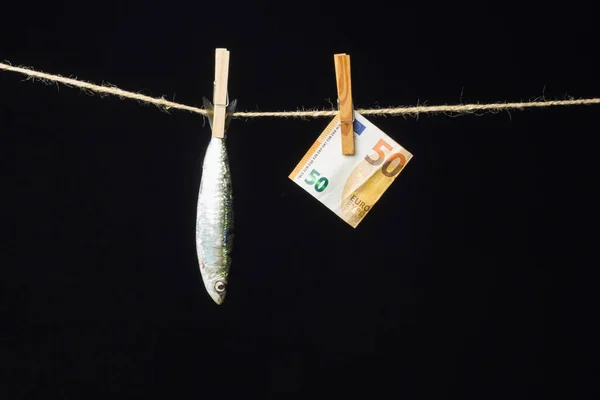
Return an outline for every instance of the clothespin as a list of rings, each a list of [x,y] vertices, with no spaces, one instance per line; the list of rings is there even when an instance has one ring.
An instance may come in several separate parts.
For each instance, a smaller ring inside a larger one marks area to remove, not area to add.
[[[334,55],[336,77],[338,96],[338,100],[339,114],[341,126],[342,150],[343,155],[355,155],[354,142],[354,115],[352,95],[351,82],[350,56],[344,53]]]
[[[222,48],[216,48],[215,69],[215,78],[213,98],[213,104],[214,108],[212,122],[212,137],[223,138],[225,133],[226,115],[226,110],[229,105],[227,90],[229,66],[229,50]]]
[[[230,101],[227,89],[228,81],[229,59],[229,51],[225,49],[217,48],[215,62],[215,78],[213,92],[213,103],[205,97],[202,98],[204,107],[206,110],[212,132],[212,136],[218,138],[224,138],[224,137],[237,105],[237,100]]]

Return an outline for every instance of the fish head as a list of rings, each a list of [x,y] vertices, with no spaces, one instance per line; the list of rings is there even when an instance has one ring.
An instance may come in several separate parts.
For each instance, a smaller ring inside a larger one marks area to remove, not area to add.
[[[227,274],[221,273],[222,274],[203,275],[203,281],[205,285],[206,290],[210,296],[216,304],[221,305],[225,298],[227,291],[228,278]]]

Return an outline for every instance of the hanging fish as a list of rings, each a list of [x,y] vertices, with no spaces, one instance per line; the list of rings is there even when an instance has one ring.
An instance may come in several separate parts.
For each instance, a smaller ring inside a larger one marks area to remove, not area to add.
[[[196,231],[196,241],[197,253],[202,279],[209,296],[218,304],[222,304],[226,295],[231,261],[231,256],[233,241],[233,204],[231,180],[225,138],[212,137],[208,145],[203,162],[202,173],[197,208]],[[238,101],[234,100],[226,108],[225,132],[226,131]],[[203,98],[204,108],[208,111],[209,121],[212,129],[212,112],[214,108],[209,99]]]

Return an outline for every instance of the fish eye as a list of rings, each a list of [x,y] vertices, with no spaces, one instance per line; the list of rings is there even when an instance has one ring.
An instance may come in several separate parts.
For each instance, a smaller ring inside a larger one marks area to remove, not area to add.
[[[215,284],[215,289],[218,293],[222,293],[225,291],[226,287],[226,283],[222,281],[217,281]]]

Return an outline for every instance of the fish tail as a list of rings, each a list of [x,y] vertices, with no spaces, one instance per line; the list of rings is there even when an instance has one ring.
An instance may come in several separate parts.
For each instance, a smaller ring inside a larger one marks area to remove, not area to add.
[[[230,102],[226,108],[225,130],[225,134],[227,132],[229,125],[235,111],[237,104],[237,99],[235,99]],[[210,100],[206,97],[202,97],[203,104],[205,109],[206,109],[209,122],[211,129],[212,129],[214,106]]]

